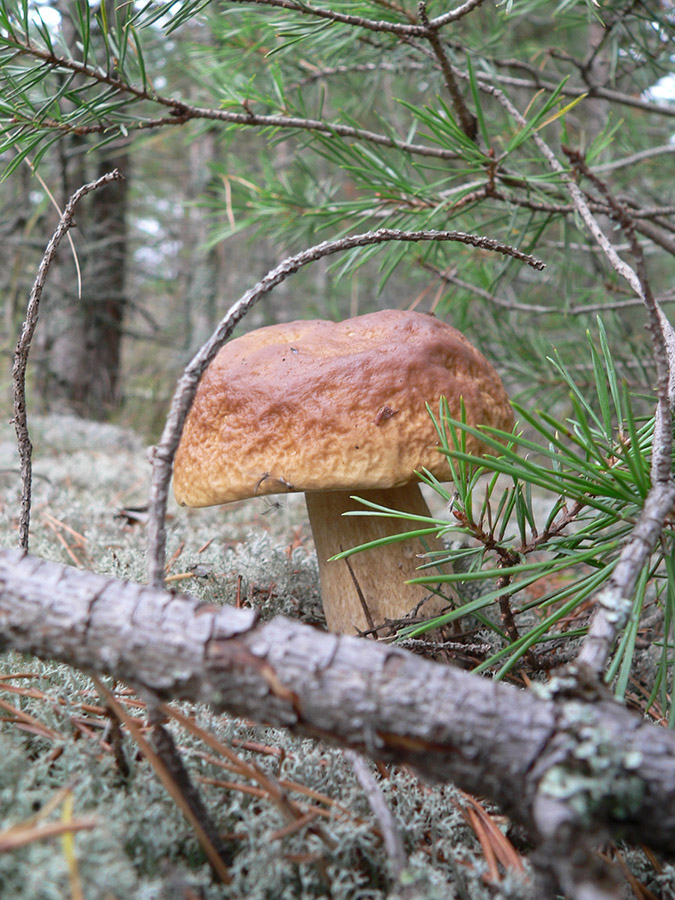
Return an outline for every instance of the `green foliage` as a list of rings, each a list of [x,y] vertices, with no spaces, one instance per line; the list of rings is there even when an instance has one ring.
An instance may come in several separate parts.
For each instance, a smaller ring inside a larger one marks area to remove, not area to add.
[[[456,586],[466,602],[423,625],[402,627],[400,637],[417,637],[438,626],[461,622],[470,629],[476,617],[495,634],[498,649],[476,666],[476,672],[491,671],[500,679],[525,659],[531,667],[546,666],[547,654],[570,648],[587,629],[589,600],[610,580],[621,547],[632,531],[648,491],[654,419],[641,411],[645,400],[631,395],[625,383],[619,381],[602,322],[598,323],[598,338],[587,338],[595,385],[594,396],[580,391],[570,370],[557,354],[549,361],[568,392],[570,413],[563,418],[513,404],[519,421],[512,435],[450,418],[445,400],[434,415],[442,453],[447,456],[454,477],[451,490],[425,471],[420,477],[446,504],[452,519],[415,517],[416,527],[396,538],[428,534],[462,538],[455,550],[431,553],[415,583]],[[639,624],[646,605],[661,615],[664,624],[652,694],[675,725],[675,710],[672,704],[675,594],[672,581],[675,532],[668,526],[655,553],[641,571],[628,625],[621,635],[606,676],[618,697],[624,698],[637,651]],[[507,605],[514,615],[515,629],[509,634],[503,619],[490,614],[498,602]],[[480,438],[488,453],[479,457],[465,452],[465,434]],[[353,513],[390,515],[391,511],[363,502],[374,511]],[[365,548],[347,550],[341,557]]]

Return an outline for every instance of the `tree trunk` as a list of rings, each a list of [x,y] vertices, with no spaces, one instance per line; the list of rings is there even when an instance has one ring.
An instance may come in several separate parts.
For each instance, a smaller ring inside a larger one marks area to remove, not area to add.
[[[119,402],[121,345],[126,307],[127,208],[129,164],[123,141],[103,151],[88,152],[87,141],[75,135],[59,141],[61,192],[61,208],[76,188],[117,167],[127,179],[111,185],[109,190],[90,195],[79,208],[74,242],[82,280],[82,294],[78,296],[77,273],[71,252],[64,246],[45,293],[44,323],[37,335],[36,386],[43,405],[47,409],[71,412],[90,418],[104,418]],[[62,26],[68,46],[76,46],[75,30],[71,19],[72,5],[62,4]]]

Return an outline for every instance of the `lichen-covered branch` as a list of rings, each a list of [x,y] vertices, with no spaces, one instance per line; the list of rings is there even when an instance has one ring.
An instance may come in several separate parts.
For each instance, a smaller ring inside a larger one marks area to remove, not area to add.
[[[566,834],[565,857],[594,839],[618,835],[675,857],[675,733],[643,721],[607,696],[580,696],[575,679],[544,696],[480,678],[454,668],[426,661],[398,648],[323,632],[280,617],[262,625],[253,610],[205,607],[192,598],[75,570],[9,550],[0,552],[0,649],[10,648],[61,661],[95,673],[108,673],[161,700],[180,699],[206,703],[215,709],[288,728],[296,733],[325,739],[376,758],[410,764],[426,777],[453,781],[465,789],[488,797],[528,828],[537,845],[553,845]],[[594,875],[583,871],[584,891]],[[584,897],[581,886],[570,891],[572,897]]]

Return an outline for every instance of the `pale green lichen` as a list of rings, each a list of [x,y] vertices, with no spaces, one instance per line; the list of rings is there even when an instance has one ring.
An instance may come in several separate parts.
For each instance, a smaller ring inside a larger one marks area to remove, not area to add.
[[[126,900],[151,900],[182,895],[171,893],[171,884],[186,883],[209,898],[327,898],[326,872],[335,900],[362,897],[380,900],[396,894],[375,820],[348,762],[340,751],[310,740],[293,739],[280,730],[260,728],[210,713],[206,708],[191,709],[199,725],[275,779],[296,782],[339,803],[328,819],[319,818],[292,835],[273,837],[288,822],[270,800],[204,783],[200,788],[221,834],[236,836],[230,844],[233,885],[228,889],[215,885],[196,838],[144,759],[138,757],[128,737],[123,744],[131,773],[121,776],[110,753],[102,752],[97,739],[75,738],[70,719],[81,714],[78,701],[97,702],[87,678],[67,668],[30,661],[31,685],[63,699],[63,705],[30,697],[20,704],[47,727],[62,733],[62,741],[29,734],[7,725],[0,728],[0,832],[33,816],[65,785],[73,785],[75,818],[95,815],[97,826],[75,837],[76,858],[85,896],[111,896]],[[480,882],[480,850],[452,800],[453,788],[424,786],[408,771],[393,769],[380,784],[411,856],[408,875],[420,899],[452,896],[453,871],[447,860],[458,856],[472,867],[461,866],[474,897],[486,899],[490,894]],[[33,842],[11,853],[0,853],[0,880],[3,900],[49,900],[69,895],[68,865],[60,839]],[[245,783],[245,779],[221,769],[203,757],[211,751],[190,734],[171,725],[174,736],[193,778],[205,777]],[[5,671],[27,671],[28,660],[10,655],[3,660]],[[241,749],[241,742],[253,740],[277,750],[273,755]],[[304,805],[308,798],[287,788],[288,797]],[[59,806],[48,820],[60,817],[63,806]],[[63,750],[54,760],[54,746]]]
[[[374,817],[341,751],[210,713],[207,709],[192,710],[201,726],[230,746],[247,739],[274,746],[282,757],[237,750],[243,758],[256,762],[270,775],[296,781],[346,806],[349,816],[317,820],[330,840],[330,849],[308,826],[277,841],[270,838],[288,823],[269,800],[204,784],[201,789],[221,833],[239,835],[231,845],[233,885],[228,890],[215,884],[193,832],[128,738],[124,741],[130,776],[122,778],[110,753],[102,752],[96,738],[84,738],[72,725],[80,701],[99,702],[88,679],[70,668],[10,655],[3,658],[3,672],[34,671],[37,679],[15,683],[39,688],[47,698],[2,695],[63,736],[55,741],[0,722],[0,832],[35,815],[64,786],[73,784],[75,817],[96,815],[99,825],[75,836],[76,855],[85,897],[109,896],[118,900],[170,900],[184,895],[187,887],[207,900],[312,900],[329,896],[323,874],[307,855],[318,854],[326,864],[332,900],[439,899],[460,895],[476,900],[521,900],[530,894],[520,875],[507,873],[498,886],[483,883],[486,867],[477,839],[453,803],[453,787],[421,785],[409,771],[394,769],[380,784],[411,856],[401,883],[394,882]],[[147,577],[143,528],[118,515],[120,507],[144,504],[151,473],[144,450],[135,436],[110,426],[49,417],[32,421],[35,459],[31,552],[72,565],[57,531],[88,569],[140,582]],[[167,547],[171,574],[191,574],[171,584],[209,603],[240,601],[258,607],[265,618],[280,613],[313,622],[321,622],[317,569],[302,498],[292,495],[273,502],[258,501],[202,510],[184,510],[170,502]],[[609,788],[616,817],[629,815],[639,801],[638,754],[623,754],[596,728],[586,704],[567,705],[582,739],[570,742],[571,766],[557,766],[542,780],[541,789],[573,801],[581,816],[590,814]],[[61,900],[70,893],[67,858],[58,837],[0,854],[1,900]],[[13,430],[7,425],[0,437],[0,465],[4,503],[0,504],[0,534],[4,546],[15,546],[20,493]],[[199,756],[206,748],[187,732],[172,729],[192,777],[238,780]],[[631,851],[631,866],[654,892],[675,885],[674,870],[666,866],[658,877],[637,851]],[[564,695],[574,681],[559,679],[535,688],[547,697]],[[81,533],[87,541],[80,544],[65,526]]]
[[[61,736],[52,739],[0,722],[0,832],[29,819],[65,786],[73,786],[73,817],[96,816],[97,827],[74,836],[75,853],[85,898],[108,896],[117,900],[170,900],[185,896],[185,887],[208,900],[310,900],[329,897],[327,882],[313,854],[324,862],[332,900],[392,900],[399,896],[373,814],[341,750],[191,707],[199,725],[275,778],[289,779],[326,795],[349,811],[309,823],[294,834],[273,838],[288,822],[270,800],[204,783],[199,786],[221,834],[237,836],[230,844],[233,885],[227,889],[215,884],[195,834],[128,737],[123,742],[130,775],[122,777],[110,752],[100,749],[100,731],[90,722],[92,737],[85,737],[72,723],[83,715],[79,702],[100,703],[89,679],[68,667],[9,654],[2,658],[3,673],[31,672],[33,677],[13,683],[37,689],[45,696],[0,694]],[[108,426],[52,417],[31,422],[36,451],[31,552],[67,564],[73,563],[56,533],[62,536],[88,569],[141,582],[145,580],[145,548],[143,528],[118,515],[120,507],[144,503],[150,472],[144,450],[135,437]],[[171,584],[210,603],[239,600],[259,607],[263,617],[283,613],[314,622],[321,618],[316,561],[301,496],[288,496],[273,504],[261,501],[205,510],[184,510],[170,503],[167,541],[172,574],[196,573]],[[506,878],[498,890],[484,885],[481,845],[452,802],[452,787],[423,785],[408,771],[394,768],[380,784],[410,854],[405,898],[428,900],[453,897],[458,876],[472,900],[526,897],[523,880]],[[0,854],[1,900],[59,900],[70,895],[68,861],[59,837]],[[0,532],[4,546],[15,545],[20,492],[12,428],[0,435],[0,464],[4,503],[0,505]],[[208,749],[188,732],[170,725],[192,778],[244,781],[203,758]],[[272,746],[276,754],[262,754],[239,747],[246,740]],[[79,542],[65,526],[81,533],[87,542]],[[309,801],[301,794],[290,795],[301,805]],[[50,822],[63,813],[62,804],[49,817]],[[311,829],[320,825],[328,844]]]
[[[630,818],[640,808],[645,788],[639,776],[633,774],[641,762],[641,753],[627,750],[617,743],[615,734],[611,733],[597,720],[591,707],[580,702],[567,702],[564,707],[568,740],[566,761],[550,768],[540,781],[539,792],[566,801],[572,808],[581,824],[588,825],[597,817],[598,812],[608,813],[618,821]]]

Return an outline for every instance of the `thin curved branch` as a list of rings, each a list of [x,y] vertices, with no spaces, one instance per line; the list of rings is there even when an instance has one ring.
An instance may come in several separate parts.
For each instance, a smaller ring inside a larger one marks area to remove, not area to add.
[[[675,153],[675,144],[667,144],[647,149],[613,161],[594,166],[595,173],[605,173],[632,166],[636,164],[653,158],[662,155]]]
[[[383,20],[374,20],[359,16],[351,15],[327,8],[314,6],[310,3],[291,0],[252,0],[256,5],[278,8],[294,11],[306,15],[366,29],[374,32],[391,34],[403,37],[426,37],[426,26],[412,23],[400,23]],[[457,21],[482,4],[484,0],[466,0],[463,4],[456,8],[430,20],[429,24],[432,28],[437,29],[447,24]],[[251,0],[231,0],[234,3],[250,4]]]
[[[242,113],[194,106],[175,101],[175,114],[155,118],[141,119],[123,123],[126,133],[154,130],[160,128],[181,126],[191,121],[208,120],[248,127],[313,131],[324,134],[356,139],[420,156],[448,160],[459,159],[458,154],[443,148],[397,140],[375,132],[338,123],[331,123],[307,118],[277,115],[261,115],[250,112]],[[24,117],[20,123],[20,127],[29,127],[34,131],[47,130],[82,136],[93,134],[107,134],[113,129],[118,129],[119,125],[112,122],[83,125],[74,125],[45,117],[34,118]],[[169,107],[168,98],[146,98]]]
[[[376,63],[356,63],[352,65],[341,65],[312,69],[306,77],[292,84],[292,88],[299,89],[318,80],[338,75],[349,75],[355,73],[390,72],[398,74],[404,71],[424,71],[425,67],[421,63],[410,60],[395,64],[383,60]],[[309,69],[309,65],[305,61],[304,67]]]
[[[653,222],[641,220],[638,216],[634,216],[636,220],[635,223],[635,230],[642,234],[655,244],[659,246],[664,250],[675,257],[675,240],[671,239],[659,228]],[[631,210],[631,215],[634,215]]]
[[[424,260],[420,260],[419,265],[424,269],[446,283],[455,285],[482,298],[496,306],[514,311],[535,315],[577,316],[603,312],[611,310],[640,307],[644,305],[643,300],[638,297],[629,299],[576,305],[572,303],[563,310],[558,306],[545,306],[541,304],[526,304],[498,296],[479,286],[464,280],[456,275],[454,271],[444,271]],[[675,302],[675,293],[671,292],[658,298],[660,303],[668,303]],[[575,249],[588,250],[588,248],[577,245]]]
[[[408,866],[408,859],[395,817],[392,813],[387,804],[380,785],[371,772],[364,758],[352,750],[346,750],[345,754],[351,765],[355,775],[372,810],[378,821],[394,879],[398,882]]]
[[[603,99],[620,105],[624,105],[654,114],[670,117],[675,117],[675,104],[664,104],[651,102],[617,90],[596,86],[592,88],[564,85],[559,92],[563,95],[574,98],[585,95],[592,99]],[[495,82],[510,87],[552,91],[558,89],[560,85],[540,78],[534,69],[532,80],[516,78],[502,75],[489,76],[484,73],[476,73],[477,81],[483,85],[491,85]]]
[[[12,373],[14,400],[14,422],[20,459],[22,494],[19,522],[19,543],[24,550],[28,550],[32,487],[32,450],[27,421],[25,389],[25,377],[31,343],[38,320],[40,301],[48,273],[62,239],[74,225],[74,215],[77,205],[85,195],[110,182],[123,179],[121,172],[116,169],[91,182],[83,185],[71,196],[62,213],[58,224],[44,252],[28,301],[25,319],[15,348]]]
[[[393,241],[413,243],[455,241],[479,248],[502,253],[522,261],[539,270],[545,267],[543,262],[510,246],[486,237],[454,231],[429,231],[409,232],[385,228],[323,242],[288,258],[266,274],[260,281],[233,304],[212,335],[186,367],[178,383],[160,440],[153,453],[153,474],[149,500],[148,543],[148,580],[151,585],[161,586],[164,576],[165,538],[165,515],[172,464],[186,417],[195,395],[201,375],[230,335],[236,325],[259,299],[300,268],[327,256],[357,248]]]

